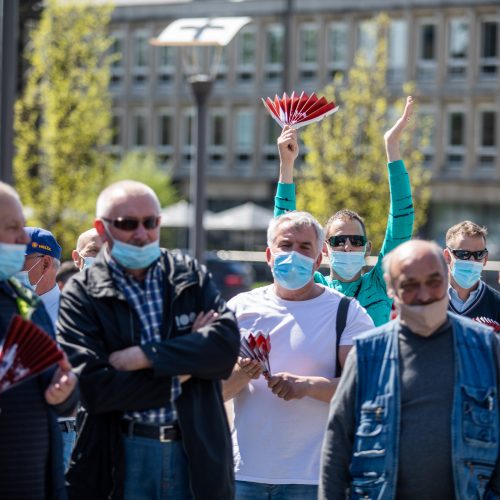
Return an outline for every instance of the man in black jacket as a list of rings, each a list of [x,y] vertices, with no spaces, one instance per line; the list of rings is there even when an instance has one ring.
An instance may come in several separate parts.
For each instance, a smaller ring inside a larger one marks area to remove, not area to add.
[[[234,494],[232,452],[228,426],[221,395],[220,380],[229,376],[239,351],[239,332],[234,318],[203,268],[187,257],[175,256],[159,247],[160,204],[155,194],[147,185],[132,181],[123,181],[107,187],[98,198],[95,227],[105,243],[94,265],[80,273],[65,288],[61,300],[58,336],[81,378],[82,403],[85,409],[67,477],[70,498],[95,499],[111,498],[230,499]]]

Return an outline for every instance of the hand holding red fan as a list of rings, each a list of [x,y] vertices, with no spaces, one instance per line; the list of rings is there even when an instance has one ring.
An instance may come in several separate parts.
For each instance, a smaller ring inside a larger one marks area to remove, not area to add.
[[[240,350],[240,355],[245,358],[259,361],[262,368],[264,377],[268,380],[271,375],[271,372],[269,358],[269,354],[271,349],[271,345],[269,335],[260,330],[256,332],[249,330],[242,330],[243,336],[241,339]]]
[[[265,106],[271,115],[281,127],[289,125],[296,129],[306,125],[320,120],[336,112],[338,108],[333,101],[329,102],[325,97],[318,98],[315,93],[308,95],[303,91],[298,97],[294,91],[289,97],[285,92],[281,100],[276,94],[274,100],[268,97],[262,100]]]
[[[62,351],[51,337],[35,324],[16,315],[12,319],[0,349],[0,393],[5,391],[28,379],[41,373],[48,368],[62,360],[64,356]]]

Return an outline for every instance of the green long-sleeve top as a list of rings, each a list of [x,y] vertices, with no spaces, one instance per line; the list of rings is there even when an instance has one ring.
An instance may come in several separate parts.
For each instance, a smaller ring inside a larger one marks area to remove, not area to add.
[[[376,265],[368,272],[364,274],[357,280],[349,283],[326,277],[319,272],[315,273],[314,278],[316,282],[335,289],[347,296],[356,298],[367,311],[377,327],[389,320],[392,301],[387,295],[386,287],[383,277],[382,261],[384,256],[400,244],[411,239],[413,230],[414,214],[410,181],[408,173],[402,160],[388,163],[388,172],[390,192],[390,206],[385,237]],[[277,216],[296,209],[295,185],[278,183],[275,201],[274,214]]]

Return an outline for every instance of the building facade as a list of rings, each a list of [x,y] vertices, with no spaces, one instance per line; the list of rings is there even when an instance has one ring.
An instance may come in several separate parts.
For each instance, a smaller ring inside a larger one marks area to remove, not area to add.
[[[357,49],[373,47],[373,16],[384,10],[390,17],[388,91],[396,99],[404,81],[416,81],[420,117],[432,123],[432,140],[425,152],[426,162],[432,173],[432,204],[426,236],[442,242],[445,229],[466,217],[488,226],[491,236],[490,251],[500,257],[500,21],[500,3],[496,0],[322,0],[171,1],[161,0],[117,0],[111,28],[117,58],[113,66],[111,87],[114,103],[114,152],[119,155],[130,150],[154,150],[186,195],[194,152],[193,140],[194,104],[184,75],[195,64],[174,47],[154,47],[148,42],[173,20],[182,17],[229,16],[249,16],[253,19],[222,52],[210,104],[208,135],[207,196],[210,209],[226,208],[250,200],[272,207],[278,168],[276,141],[279,130],[262,105],[260,98],[293,90],[320,91],[336,74],[348,72]]]

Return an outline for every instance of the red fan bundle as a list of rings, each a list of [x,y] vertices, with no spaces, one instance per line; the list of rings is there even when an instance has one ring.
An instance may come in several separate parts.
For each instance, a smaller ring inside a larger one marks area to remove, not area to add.
[[[245,358],[248,358],[259,361],[262,367],[264,376],[267,380],[271,376],[271,372],[269,358],[269,354],[271,349],[271,345],[269,335],[260,330],[256,332],[249,330],[242,330],[243,335],[241,339],[240,350],[240,355]]]
[[[329,102],[325,97],[318,98],[315,92],[308,96],[304,91],[298,96],[294,91],[289,97],[285,92],[281,100],[276,94],[274,100],[268,97],[262,100],[265,106],[271,115],[281,127],[289,125],[296,129],[311,123],[321,120],[337,111],[338,108],[333,101]]]
[[[63,359],[63,353],[54,340],[40,328],[30,321],[23,319],[19,316],[14,316],[6,333],[3,343],[0,348],[0,393],[30,378],[39,374],[51,366]]]
[[[500,333],[500,324],[496,321],[490,318],[482,317],[475,317],[477,318],[473,318],[475,322],[476,321],[485,325],[489,326],[493,328],[495,332]]]

